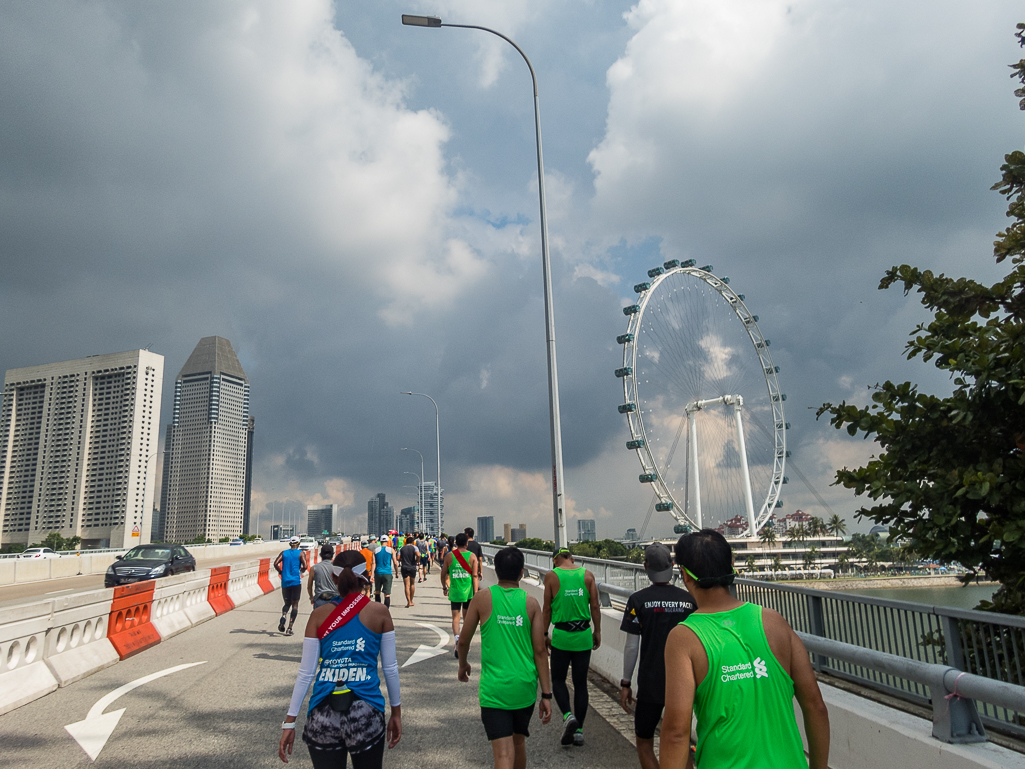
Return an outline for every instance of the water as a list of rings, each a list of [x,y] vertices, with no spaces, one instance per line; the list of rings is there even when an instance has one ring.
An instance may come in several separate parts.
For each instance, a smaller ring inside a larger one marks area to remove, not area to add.
[[[980,601],[990,599],[997,587],[989,585],[971,585],[969,586],[920,587],[879,588],[857,588],[838,591],[850,594],[920,603],[935,606],[966,609],[974,609]]]

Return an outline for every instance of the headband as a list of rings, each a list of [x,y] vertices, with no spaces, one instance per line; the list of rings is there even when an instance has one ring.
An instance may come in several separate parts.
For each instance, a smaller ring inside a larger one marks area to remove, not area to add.
[[[366,571],[366,563],[364,561],[351,568],[351,571],[358,576],[362,574]],[[339,576],[343,570],[350,567],[332,565],[332,571],[335,576]]]

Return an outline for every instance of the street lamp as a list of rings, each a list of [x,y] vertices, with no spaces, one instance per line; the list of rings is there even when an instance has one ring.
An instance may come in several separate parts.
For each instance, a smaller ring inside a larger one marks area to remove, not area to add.
[[[426,394],[404,391],[399,394],[409,395],[412,396],[416,395],[427,397],[434,404],[436,412],[436,424],[437,478],[436,499],[438,510],[438,531],[432,531],[431,534],[436,536],[440,534],[443,529],[442,500],[442,490],[440,476],[440,417],[437,403],[432,397]]]
[[[451,27],[482,30],[501,38],[514,47],[524,60],[530,72],[533,84],[540,218],[542,265],[544,288],[551,437],[553,505],[555,543],[559,548],[567,544],[564,508],[563,468],[561,426],[556,355],[556,343],[553,308],[553,298],[548,241],[538,89],[535,71],[529,59],[524,52],[513,40],[490,28],[474,25],[445,24],[437,17],[402,14],[403,25],[434,28]]]
[[[418,450],[402,447],[402,451],[411,450],[417,453],[421,459],[421,465],[420,486],[418,489],[418,524],[417,528],[421,531],[423,531],[423,495],[422,480],[424,473],[424,459],[422,454]]]

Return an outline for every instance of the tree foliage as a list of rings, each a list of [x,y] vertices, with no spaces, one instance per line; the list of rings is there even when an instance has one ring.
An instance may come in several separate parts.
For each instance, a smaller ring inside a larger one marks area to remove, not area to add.
[[[887,270],[878,288],[902,285],[906,296],[914,289],[934,317],[914,330],[905,350],[908,359],[919,358],[950,374],[955,389],[948,398],[925,394],[912,382],[877,384],[869,406],[823,404],[818,415],[828,413],[833,426],[873,437],[881,450],[865,467],[839,470],[837,483],[876,503],[859,511],[858,516],[889,526],[891,535],[906,540],[911,551],[944,563],[958,562],[969,569],[966,582],[980,572],[1001,583],[993,601],[983,603],[980,608],[1025,615],[1025,263],[1025,152],[1015,151],[1005,156],[1000,180],[992,187],[1008,200],[1009,225],[998,234],[993,249],[997,264],[1009,259],[1011,272],[990,287],[966,278],[953,278],[904,264]],[[1012,65],[1012,77],[1022,85],[1014,92],[1025,111],[1025,61]],[[1025,48],[1025,24],[1018,24],[1016,37]]]

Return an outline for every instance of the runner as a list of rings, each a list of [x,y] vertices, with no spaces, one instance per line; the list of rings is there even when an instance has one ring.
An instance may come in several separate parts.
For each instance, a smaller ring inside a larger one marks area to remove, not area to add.
[[[308,622],[303,643],[303,654],[279,743],[279,758],[287,764],[295,742],[295,722],[310,685],[315,679],[302,738],[308,747],[314,769],[344,766],[350,753],[354,769],[381,769],[385,742],[392,749],[401,739],[401,708],[394,626],[387,608],[371,602],[361,592],[362,583],[367,582],[365,562],[357,551],[344,551],[335,557],[332,570],[337,592],[344,596],[314,610]],[[386,725],[378,668],[379,656],[387,688],[391,714]]]
[[[399,553],[399,558],[405,595],[407,601],[406,608],[414,606],[413,600],[415,593],[417,571],[420,558],[419,553],[412,536],[407,536],[404,544]]]
[[[384,602],[386,607],[390,608],[390,597],[394,575],[397,570],[398,561],[396,553],[390,542],[390,538],[382,538],[381,546],[377,548],[374,554],[374,600],[380,603],[382,591],[385,597]]]
[[[364,542],[360,552],[364,558],[366,563],[367,575],[373,574],[373,560],[376,537],[371,537]],[[372,594],[373,586],[368,578],[365,582],[363,590],[368,597]]]
[[[426,577],[429,566],[429,554],[428,545],[424,537],[423,533],[418,533],[415,544],[418,550],[419,557],[418,572],[418,583],[426,581]]]
[[[436,555],[436,540],[432,537],[427,537],[428,553],[428,559],[426,565],[426,572],[425,577],[430,574],[432,565]]]
[[[468,538],[467,549],[475,555],[477,559],[477,583],[475,586],[475,593],[478,589],[483,576],[483,555],[480,543],[474,540],[474,529],[468,526],[464,531]]]
[[[333,599],[338,597],[333,579],[332,565],[331,560],[334,555],[334,548],[330,545],[322,545],[320,553],[321,560],[309,571],[307,587],[309,597],[314,609],[318,608]]]
[[[516,547],[507,547],[495,554],[494,563],[498,584],[477,594],[470,603],[464,627],[456,645],[459,660],[458,679],[468,683],[471,671],[467,658],[472,637],[480,623],[482,664],[479,685],[480,717],[492,745],[495,769],[524,769],[526,762],[525,740],[537,695],[539,679],[542,688],[537,714],[544,725],[551,719],[551,691],[543,632],[542,612],[536,600],[519,587],[524,565],[524,554]]]
[[[552,684],[556,702],[564,717],[564,729],[561,745],[584,745],[583,725],[589,700],[587,685],[587,673],[592,650],[599,648],[601,641],[601,613],[595,578],[591,572],[575,564],[571,551],[562,547],[553,556],[553,569],[546,574],[544,580],[544,625],[547,644],[551,653]],[[571,709],[566,677],[571,666],[575,700]],[[553,621],[555,626],[549,641],[546,630]]]
[[[665,699],[665,669],[664,654],[666,639],[670,631],[696,609],[696,603],[690,593],[670,584],[673,574],[673,560],[669,549],[661,543],[654,543],[645,549],[644,568],[652,585],[632,594],[628,600],[621,627],[626,634],[620,701],[624,710],[629,712],[628,705],[634,701],[631,684],[635,665],[640,651],[636,705],[634,713],[636,746],[641,769],[660,769],[654,748],[654,734],[662,715]]]
[[[300,539],[296,536],[292,536],[289,541],[289,549],[279,553],[274,562],[274,567],[281,576],[281,586],[284,603],[280,620],[278,626],[278,631],[289,635],[293,635],[293,626],[298,614],[298,606],[301,595],[301,582],[302,574],[308,569],[307,553],[299,549]],[[286,630],[286,616],[291,608],[291,616]]]
[[[465,532],[455,536],[455,549],[446,556],[441,571],[441,580],[443,592],[449,599],[451,608],[453,635],[459,637],[460,619],[465,616],[470,601],[476,591],[477,576],[476,557],[466,549],[467,539]]]
[[[695,764],[700,769],[723,767],[756,767],[768,769],[827,769],[830,734],[828,713],[805,647],[781,615],[772,610],[734,599],[728,590],[735,577],[732,552],[725,538],[714,530],[706,529],[681,537],[674,549],[688,591],[693,595],[699,608],[669,633],[665,653],[665,711],[660,743],[660,766],[682,768],[688,763],[692,713],[697,717],[697,745]],[[795,697],[802,710],[809,748],[806,759],[793,705]]]

